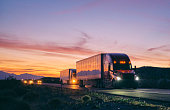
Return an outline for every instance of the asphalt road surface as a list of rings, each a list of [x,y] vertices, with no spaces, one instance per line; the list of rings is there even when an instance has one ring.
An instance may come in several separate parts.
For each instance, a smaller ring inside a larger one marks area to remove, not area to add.
[[[127,96],[136,97],[151,99],[156,100],[166,101],[170,102],[170,90],[162,89],[112,89],[108,90],[97,90],[98,92],[112,94]]]
[[[77,89],[87,89],[92,90],[98,92],[110,94],[119,95],[134,97],[144,98],[151,99],[155,100],[166,101],[170,102],[170,89],[140,89],[142,88],[138,89],[102,89],[92,88],[91,86],[87,86],[84,88],[82,88],[77,85],[63,85],[64,88]],[[60,87],[62,86],[60,84],[56,84],[44,83],[43,85],[55,86]]]

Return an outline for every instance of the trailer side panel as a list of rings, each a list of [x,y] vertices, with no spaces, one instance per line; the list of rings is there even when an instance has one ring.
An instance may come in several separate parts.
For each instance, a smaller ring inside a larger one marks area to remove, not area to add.
[[[63,82],[63,83],[67,83],[67,82],[70,78],[70,74],[69,76],[70,72],[69,71],[71,70],[67,69],[60,72],[60,80],[64,81]]]
[[[76,61],[77,76],[78,79],[81,80],[96,79],[100,79],[101,77],[101,71],[102,73],[101,66],[102,66],[101,61],[101,54],[100,54],[84,59],[77,62]]]

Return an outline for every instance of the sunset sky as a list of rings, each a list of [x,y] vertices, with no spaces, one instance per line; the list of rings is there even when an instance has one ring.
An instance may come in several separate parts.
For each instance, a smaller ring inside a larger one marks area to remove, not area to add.
[[[170,67],[170,0],[0,0],[0,70],[11,73],[19,74],[28,73],[36,75],[59,77],[59,72],[64,69],[72,68],[76,68],[76,61],[100,53],[126,53],[130,57],[133,66],[142,67],[140,66]]]

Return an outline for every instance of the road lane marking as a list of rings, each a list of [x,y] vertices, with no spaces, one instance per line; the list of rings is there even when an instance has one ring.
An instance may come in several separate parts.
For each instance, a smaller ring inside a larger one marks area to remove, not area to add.
[[[170,94],[170,93],[166,93],[158,92],[154,92],[142,91],[137,91],[143,93],[148,93],[153,94],[151,93],[156,94],[166,94],[164,95],[168,94],[166,95]]]

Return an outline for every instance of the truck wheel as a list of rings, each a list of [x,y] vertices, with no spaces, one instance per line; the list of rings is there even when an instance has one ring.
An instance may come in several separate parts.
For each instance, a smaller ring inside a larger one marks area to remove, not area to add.
[[[80,80],[79,87],[85,87],[84,83],[83,85],[83,80]]]
[[[138,87],[138,83],[135,83],[132,88],[135,89],[139,88]]]
[[[133,89],[137,89],[137,87],[133,87]]]
[[[112,82],[112,86],[113,88],[117,88],[117,86],[115,80],[113,78]]]
[[[98,88],[102,88],[102,80],[101,79],[97,79],[96,82],[96,87]]]

